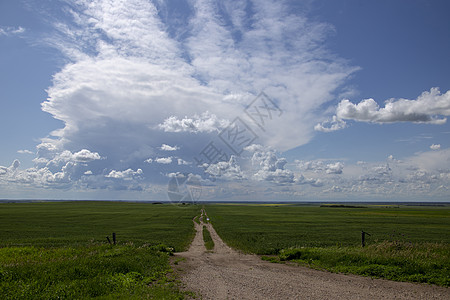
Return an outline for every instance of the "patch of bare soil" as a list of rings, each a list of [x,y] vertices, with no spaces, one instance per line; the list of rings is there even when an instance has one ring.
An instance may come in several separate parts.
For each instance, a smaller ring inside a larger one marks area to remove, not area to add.
[[[199,299],[450,299],[450,293],[448,288],[419,284],[396,282],[359,276],[330,273],[292,265],[270,263],[262,260],[257,255],[249,255],[240,253],[227,246],[220,238],[210,224],[203,223],[203,219],[207,216],[202,211],[201,225],[194,222],[197,233],[188,251],[174,254],[178,258],[185,258],[174,267],[178,273],[185,289],[189,291],[194,291]],[[202,231],[203,224],[207,226],[215,243],[214,251],[207,251],[203,244]]]

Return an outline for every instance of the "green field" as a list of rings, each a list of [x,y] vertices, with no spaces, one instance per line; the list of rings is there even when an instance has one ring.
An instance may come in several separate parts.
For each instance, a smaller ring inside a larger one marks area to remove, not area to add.
[[[40,203],[0,203],[0,294],[3,299],[84,299],[92,298],[109,299],[140,299],[151,298],[180,299],[187,295],[179,291],[171,274],[169,259],[170,252],[186,250],[195,235],[193,217],[198,221],[201,207],[188,205],[157,205],[138,203],[101,202],[44,202]],[[227,244],[241,251],[263,255],[263,259],[281,263],[289,261],[319,269],[406,281],[424,282],[450,286],[450,207],[398,207],[394,206],[332,207],[289,205],[204,205],[215,229]],[[364,249],[360,246],[361,230],[369,232]],[[110,245],[105,237],[111,238],[114,231],[117,237],[117,245]],[[205,231],[204,239],[210,241],[210,235]]]
[[[278,262],[288,260],[312,267],[338,272],[352,273],[395,280],[433,283],[446,286],[450,286],[450,207],[419,207],[377,206],[355,207],[331,207],[284,205],[207,205],[206,210],[216,231],[228,245],[245,252],[263,255],[277,255],[265,259]],[[366,238],[366,248],[361,247],[361,230],[372,234]]]
[[[0,204],[0,293],[3,299],[74,299],[98,297],[105,299],[116,298],[130,299],[155,298],[178,299],[184,297],[170,278],[169,254],[173,251],[181,251],[186,249],[195,234],[192,219],[201,209],[195,206],[183,206],[104,202],[47,202],[36,203]],[[106,235],[112,241],[113,231],[117,237],[117,245],[111,245],[107,242]]]

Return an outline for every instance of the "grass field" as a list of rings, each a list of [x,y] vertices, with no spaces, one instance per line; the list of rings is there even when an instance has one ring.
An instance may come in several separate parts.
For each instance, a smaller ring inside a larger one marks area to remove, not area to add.
[[[149,242],[154,244],[163,243],[172,247],[177,251],[184,249],[188,246],[194,234],[192,219],[198,212],[200,208],[193,206],[178,207],[173,205],[158,205],[134,203],[104,202],[45,202],[41,203],[26,203],[0,204],[0,246],[21,246],[26,245],[44,247],[84,245],[88,243],[102,243],[107,241],[106,236],[112,237],[112,232],[116,233],[119,242],[131,241],[136,245],[141,245]]]
[[[276,205],[207,205],[206,210],[216,231],[227,244],[242,251],[264,255],[275,255],[279,257],[266,257],[265,259],[276,261],[290,260],[316,268],[321,268],[337,272],[345,272],[404,281],[428,282],[446,286],[450,286],[450,207],[417,207],[379,206],[351,207]],[[366,238],[366,248],[361,247],[361,230],[372,234]]]
[[[185,251],[194,236],[193,218],[200,215],[200,206],[184,206],[107,202],[45,202],[41,203],[30,203],[0,204],[0,294],[3,299],[84,299],[97,297],[101,299],[143,299],[148,298],[181,299],[185,294],[179,291],[172,278],[169,257],[172,251]],[[205,205],[207,212],[218,234],[231,246],[246,252],[269,255],[266,259],[276,262],[292,261],[310,267],[398,280],[434,283],[445,286],[450,286],[450,207],[417,207],[377,206],[357,207],[266,205]],[[364,248],[360,247],[361,230],[371,233]],[[111,239],[114,231],[117,237],[117,245],[109,245],[106,236]],[[206,241],[210,238],[205,231]]]
[[[169,255],[173,251],[185,250],[194,236],[192,218],[199,213],[200,208],[195,206],[178,207],[171,205],[161,205],[103,202],[49,202],[47,203],[32,203],[0,204],[0,293],[3,299],[76,299],[98,297],[105,299],[116,298],[136,299],[151,298],[179,299],[184,296],[176,287],[170,277]],[[117,235],[117,245],[109,245],[106,236],[112,241],[112,231]]]

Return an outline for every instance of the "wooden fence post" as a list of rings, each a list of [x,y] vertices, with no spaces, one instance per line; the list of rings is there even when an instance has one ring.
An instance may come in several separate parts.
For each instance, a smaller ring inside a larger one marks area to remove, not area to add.
[[[362,231],[361,232],[361,241],[362,247],[365,247],[365,236],[366,234],[370,236],[370,234],[366,232]]]
[[[116,245],[116,233],[113,232],[112,234],[113,240],[114,245]]]

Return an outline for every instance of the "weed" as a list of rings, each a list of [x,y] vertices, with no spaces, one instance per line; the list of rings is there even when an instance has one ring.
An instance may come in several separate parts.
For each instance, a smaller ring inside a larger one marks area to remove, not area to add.
[[[203,238],[206,250],[213,250],[214,248],[214,241],[212,239],[211,235],[209,231],[205,225],[203,225],[203,231],[202,229],[203,234]]]
[[[450,279],[448,275],[450,271],[450,257],[449,259],[450,247],[448,244],[427,243],[421,244],[402,244],[385,241],[378,244],[373,244],[365,248],[357,247],[329,247],[321,248],[317,247],[295,248],[287,249],[280,252],[280,260],[289,260],[297,262],[303,265],[308,265],[316,268],[325,269],[336,272],[350,273],[399,281],[425,282],[445,286],[450,286]]]

